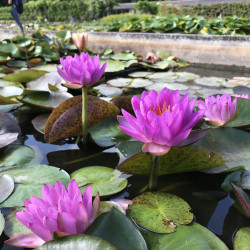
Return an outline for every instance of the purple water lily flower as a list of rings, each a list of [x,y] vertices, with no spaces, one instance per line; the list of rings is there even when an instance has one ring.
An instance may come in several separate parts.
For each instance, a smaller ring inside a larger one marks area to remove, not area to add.
[[[242,94],[242,95],[235,94],[234,96],[238,98],[250,99],[250,95],[246,94]]]
[[[25,199],[25,210],[16,213],[18,220],[32,231],[30,233],[18,235],[4,242],[13,246],[33,248],[38,247],[44,243],[51,240],[53,233],[57,233],[57,235],[62,236],[76,234],[83,234],[92,223],[96,217],[99,204],[99,196],[98,193],[92,204],[92,191],[91,186],[88,186],[83,196],[82,196],[75,180],[72,180],[68,186],[68,191],[58,180],[55,185],[43,185],[42,191],[43,199],[31,196],[31,199]]]
[[[67,55],[66,59],[60,59],[60,62],[63,68],[64,69],[60,69],[57,65],[58,74],[59,73],[61,77],[67,81],[67,83],[63,85],[70,88],[81,88],[84,86],[90,85],[95,83],[99,81],[101,78],[106,68],[107,64],[107,62],[105,62],[102,67],[99,61],[99,55],[95,55],[93,61],[87,52],[86,55],[83,51],[79,57],[76,53],[74,57],[68,56]]]
[[[199,109],[204,110],[205,110],[205,112],[206,120],[212,125],[219,126],[223,126],[234,119],[236,115],[237,105],[237,98],[235,98],[232,102],[230,94],[225,94],[221,96],[217,94],[217,97],[212,96],[205,98],[205,102],[200,100],[197,103]]]
[[[171,91],[164,87],[158,94],[154,89],[149,92],[143,91],[141,98],[134,96],[131,101],[136,118],[124,110],[121,111],[124,116],[118,116],[118,120],[121,124],[120,128],[127,134],[136,139],[145,143],[142,149],[143,152],[149,152],[154,155],[162,155],[167,153],[171,147],[180,145],[189,135],[192,129],[204,114],[204,111],[199,111],[193,112],[196,100],[197,99],[188,100],[188,94],[181,98],[178,90],[174,91]]]

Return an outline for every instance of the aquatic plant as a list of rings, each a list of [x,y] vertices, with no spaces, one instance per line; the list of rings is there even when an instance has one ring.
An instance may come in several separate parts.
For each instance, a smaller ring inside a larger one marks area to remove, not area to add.
[[[71,35],[73,41],[75,45],[81,53],[86,47],[87,49],[88,39],[88,34],[86,33],[73,33],[72,36]]]

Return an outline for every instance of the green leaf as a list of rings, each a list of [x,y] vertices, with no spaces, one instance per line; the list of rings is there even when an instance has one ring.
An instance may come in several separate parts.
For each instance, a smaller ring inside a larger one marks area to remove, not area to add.
[[[125,66],[121,61],[108,59],[109,60],[100,59],[100,63],[103,64],[104,64],[106,60],[108,63],[107,62],[107,66],[105,70],[106,73],[116,72],[121,71],[125,69]]]
[[[148,245],[149,250],[192,250],[228,250],[227,246],[217,237],[210,231],[204,227],[197,223],[193,223],[187,226],[182,225],[178,225],[177,232],[169,234],[164,235],[149,233],[145,231],[141,231]]]
[[[36,130],[41,133],[44,134],[45,126],[48,118],[50,114],[51,113],[45,113],[47,114],[42,114],[33,119],[31,122]]]
[[[201,85],[203,85],[211,87],[220,87],[222,83],[223,83],[227,80],[225,78],[209,77],[200,77],[202,78],[198,78],[194,80],[195,83]]]
[[[4,218],[1,212],[0,213],[0,237],[2,233],[4,228],[5,222]]]
[[[14,60],[9,62],[8,61],[7,65],[12,68],[22,68],[27,67],[27,65],[26,61],[18,60]]]
[[[55,184],[56,180],[62,182],[62,184],[67,185],[70,180],[69,176],[64,170],[46,165],[20,165],[16,166],[7,168],[0,168],[0,176],[5,174],[9,175],[14,179],[15,185],[15,190],[9,198],[4,201],[4,202],[0,204],[1,207],[5,207],[24,206],[24,199],[29,199],[32,195],[41,198],[42,196],[42,188],[43,184]]]
[[[142,62],[138,64],[140,64],[147,68],[148,68],[152,69],[151,68],[155,69],[164,70],[168,69],[170,66],[170,65],[169,61],[165,60],[161,61],[157,61],[157,62],[153,64],[146,63]]]
[[[102,239],[93,236],[81,234],[82,235],[71,235],[62,237],[55,240],[50,241],[42,245],[39,249],[44,250],[49,250],[53,249],[58,250],[67,250],[72,249],[79,250],[83,249],[90,250],[97,250],[101,249],[110,250],[115,250],[117,249],[108,242]]]
[[[153,81],[151,81],[147,79],[139,78],[135,78],[137,79],[134,79],[131,83],[129,87],[132,88],[144,88],[153,84]]]
[[[90,167],[85,167],[80,169],[76,171],[71,174],[71,178],[76,180],[77,183],[82,193],[86,190],[87,186],[91,184],[92,186],[92,196],[96,196],[97,192],[99,192],[100,196],[105,196],[114,194],[119,192],[126,188],[128,182],[127,179],[121,178],[120,179],[121,172],[117,170],[114,170],[114,169],[101,166],[92,166]]]
[[[1,203],[5,200],[10,196],[14,189],[14,182],[11,176],[7,175],[4,175],[0,176],[0,203]]]
[[[0,95],[4,97],[13,97],[17,96],[22,95],[23,91],[23,89],[18,87],[12,86],[8,86],[6,87],[5,87],[1,89],[0,90]]]
[[[170,151],[166,155],[161,156],[159,168],[159,175],[174,173],[193,171],[197,171],[214,168],[221,166],[224,166],[224,162],[219,156],[204,148],[191,145],[193,146],[177,147],[172,147]],[[151,163],[151,156],[147,154],[141,152],[127,159],[119,165],[117,167],[119,170],[128,174],[134,174],[149,175]],[[133,147],[138,148],[138,145],[132,142],[127,142],[127,147],[130,147],[130,143],[131,143],[131,147],[130,151],[132,151]]]
[[[126,250],[130,249],[137,250],[147,250],[147,246],[145,241],[140,232],[126,216],[119,211],[113,207],[112,211],[100,215],[87,230],[86,234],[92,235],[106,240],[112,244],[120,250]]]
[[[115,87],[125,87],[129,85],[131,83],[132,79],[130,78],[118,78],[110,80],[106,83],[109,85]]]
[[[5,134],[0,134],[0,148],[6,147],[8,145],[17,140],[18,136],[18,133],[3,133]],[[1,155],[1,150],[0,153]]]
[[[0,53],[1,53],[9,54],[9,56],[12,52],[17,50],[17,48],[15,44],[11,43],[7,43],[5,44],[0,44]]]
[[[46,71],[37,70],[31,69],[33,70],[25,70],[17,71],[11,74],[9,74],[4,77],[4,80],[8,81],[19,82],[26,83],[34,79],[47,73]]]
[[[236,233],[234,241],[234,249],[237,250],[250,250],[250,227],[245,227],[240,229],[238,229],[240,230]]]
[[[156,233],[171,233],[176,231],[176,225],[181,224],[190,224],[193,220],[193,215],[190,211],[191,209],[189,205],[182,199],[175,195],[167,193],[157,192],[155,193],[147,192],[133,199],[133,204],[129,207],[128,211],[129,215],[137,225],[141,227]]]
[[[152,74],[154,72],[148,71],[137,71],[133,72],[128,75],[129,77],[138,78],[147,77],[147,76]]]
[[[109,147],[115,145],[117,142],[126,141],[130,139],[131,138],[120,129],[120,125],[117,120],[116,118],[111,118],[100,123],[90,129],[89,132],[95,143],[102,147]]]

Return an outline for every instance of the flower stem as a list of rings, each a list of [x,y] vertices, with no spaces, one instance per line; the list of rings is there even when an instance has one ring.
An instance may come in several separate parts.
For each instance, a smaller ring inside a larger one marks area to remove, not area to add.
[[[84,86],[82,88],[82,132],[83,144],[87,145],[87,133],[88,135],[87,126],[87,88],[88,87]]]
[[[158,172],[160,160],[160,156],[151,155],[152,159],[151,157],[151,165],[149,179],[149,189],[153,190],[157,190],[158,186]]]

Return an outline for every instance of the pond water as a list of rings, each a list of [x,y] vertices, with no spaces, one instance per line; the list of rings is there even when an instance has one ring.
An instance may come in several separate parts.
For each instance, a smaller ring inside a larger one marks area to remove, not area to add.
[[[249,220],[239,212],[235,206],[235,201],[231,195],[221,189],[221,185],[227,174],[225,173],[211,175],[199,172],[191,172],[187,173],[171,174],[159,177],[159,191],[169,192],[183,198],[190,205],[195,216],[195,221],[206,227],[216,234],[231,250],[233,247],[233,237],[236,231],[242,227],[249,226]],[[9,114],[17,119],[22,131],[22,144],[39,149],[43,157],[41,164],[46,164],[64,169],[70,174],[76,170],[88,166],[105,166],[114,168],[125,159],[120,152],[114,147],[104,149],[94,145],[88,146],[87,150],[82,150],[78,148],[74,138],[61,141],[60,144],[49,144],[45,142],[42,134],[35,130],[30,121],[38,115],[35,113],[31,113],[12,111]],[[129,184],[125,190],[114,196],[121,198],[131,199],[139,195],[147,189],[148,180],[148,176],[129,175],[128,180]],[[235,72],[212,69],[198,68],[190,67],[185,69],[186,72],[192,72],[204,76],[212,76],[230,78],[234,76],[240,76],[249,77],[250,73],[244,72],[235,74]],[[0,239],[0,245],[1,249],[6,250],[17,249],[6,245],[2,242],[8,238],[2,235]],[[101,200],[107,200],[111,197],[105,197]],[[4,213],[8,209],[3,209]]]

